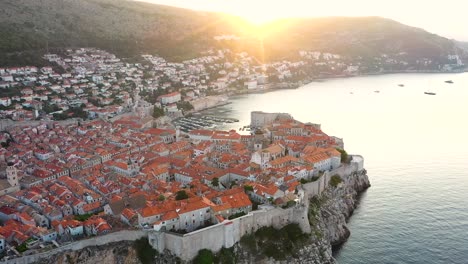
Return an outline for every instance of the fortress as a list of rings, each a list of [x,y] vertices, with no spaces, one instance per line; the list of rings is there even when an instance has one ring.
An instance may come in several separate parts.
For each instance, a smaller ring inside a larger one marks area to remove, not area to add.
[[[354,155],[350,165],[344,165],[332,171],[327,171],[316,181],[304,184],[298,187],[298,192],[299,200],[296,206],[285,209],[278,207],[269,206],[232,220],[226,220],[219,224],[185,234],[179,234],[168,232],[148,232],[148,238],[150,243],[158,252],[162,253],[166,250],[186,261],[193,259],[201,249],[208,249],[214,252],[218,252],[222,247],[229,248],[233,246],[245,235],[253,233],[262,227],[266,227],[271,226],[278,229],[292,223],[298,224],[304,233],[310,233],[311,229],[308,218],[309,204],[310,198],[321,194],[329,185],[330,178],[334,175],[339,175],[345,183],[352,177],[365,173],[363,166],[364,159],[360,156]]]

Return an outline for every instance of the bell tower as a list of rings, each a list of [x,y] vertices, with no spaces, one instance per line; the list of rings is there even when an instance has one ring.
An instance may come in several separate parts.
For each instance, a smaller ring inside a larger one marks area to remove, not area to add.
[[[19,182],[17,170],[13,163],[11,162],[9,162],[7,168],[6,167],[7,180],[8,182],[12,187],[19,186]]]

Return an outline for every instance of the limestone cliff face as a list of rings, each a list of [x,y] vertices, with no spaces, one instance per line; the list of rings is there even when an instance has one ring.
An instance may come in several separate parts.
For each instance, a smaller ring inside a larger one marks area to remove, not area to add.
[[[320,230],[321,228],[332,246],[337,246],[345,242],[350,235],[350,231],[347,227],[346,223],[356,207],[357,198],[359,193],[367,189],[370,185],[368,178],[365,171],[356,173],[345,179],[345,181],[335,188],[331,187],[324,192],[320,198],[322,202],[319,213]]]
[[[288,259],[283,261],[279,261],[259,255],[250,254],[238,244],[235,247],[235,252],[240,264],[241,263],[322,263],[326,264],[337,263],[332,255],[332,247],[340,245],[346,241],[350,235],[350,231],[347,227],[346,223],[348,219],[352,214],[357,204],[358,194],[370,187],[370,183],[365,171],[354,173],[349,177],[346,177],[344,181],[336,187],[329,187],[321,196],[312,198],[309,207],[309,220],[312,229],[312,233],[309,242],[297,248],[295,257],[288,257]]]
[[[296,257],[290,256],[285,260],[279,261],[274,260],[273,258],[269,258],[263,255],[257,255],[251,254],[240,246],[240,244],[236,244],[234,251],[236,255],[236,262],[244,264],[256,263],[269,264],[285,264],[289,263],[298,264],[308,263],[325,264],[332,264],[336,263],[332,256],[332,252],[331,247],[326,238],[322,238],[312,237],[307,244],[295,249]]]

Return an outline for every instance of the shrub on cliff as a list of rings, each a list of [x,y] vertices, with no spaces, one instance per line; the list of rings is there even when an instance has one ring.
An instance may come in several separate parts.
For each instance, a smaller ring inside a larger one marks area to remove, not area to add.
[[[307,238],[307,234],[303,233],[299,225],[295,224],[291,224],[282,228],[280,231],[284,233],[284,236],[287,236],[288,240],[289,240],[294,243],[306,238]]]
[[[147,238],[145,237],[139,239],[134,242],[134,247],[136,251],[138,258],[142,264],[146,264],[153,263],[156,256],[157,252],[149,243]]]
[[[284,260],[290,255],[294,256],[295,249],[307,240],[308,235],[303,233],[298,224],[290,224],[278,230],[272,227],[263,227],[257,230],[255,233],[243,236],[240,241],[241,245],[247,249],[250,253],[255,254],[261,253],[268,257],[274,258],[276,260]]]
[[[254,234],[249,234],[242,236],[242,237],[240,241],[241,245],[247,248],[250,252],[254,252],[257,250],[257,246],[255,236]]]
[[[223,247],[216,255],[214,261],[214,263],[227,264],[232,264],[236,263],[236,260],[234,252],[232,247],[230,248],[225,248]]]
[[[207,249],[203,249],[199,251],[198,254],[193,261],[194,264],[210,264],[214,263],[214,257],[213,252]]]
[[[330,181],[330,185],[334,187],[337,187],[342,181],[341,177],[337,175],[335,175],[331,177]]]
[[[283,251],[285,245],[283,245],[280,247],[274,243],[272,242],[267,242],[265,246],[263,248],[263,252],[267,257],[271,257],[275,259],[276,260],[284,260],[286,257]]]

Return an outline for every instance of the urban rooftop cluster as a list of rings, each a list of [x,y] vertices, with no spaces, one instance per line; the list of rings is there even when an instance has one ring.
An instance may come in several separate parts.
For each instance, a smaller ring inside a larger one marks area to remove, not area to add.
[[[1,253],[10,257],[42,251],[88,236],[102,235],[121,229],[140,229],[167,232],[186,233],[244,215],[263,206],[293,207],[297,200],[296,188],[302,183],[316,180],[321,173],[341,167],[343,140],[325,134],[318,124],[304,123],[295,120],[288,114],[252,112],[252,134],[242,136],[235,131],[192,130],[186,134],[177,129],[147,127],[136,117],[125,117],[115,121],[97,120],[67,124],[58,122],[9,128],[6,135],[10,141],[8,146],[0,149],[0,248]]]
[[[215,106],[226,100],[225,96],[235,91],[260,90],[270,88],[268,79],[285,80],[292,76],[291,70],[303,63],[281,62],[269,65],[256,62],[254,58],[245,53],[234,54],[229,50],[210,50],[194,59],[178,63],[169,62],[159,56],[144,55],[135,63],[125,62],[108,52],[93,48],[83,48],[74,50],[69,49],[58,54],[45,54],[44,58],[51,66],[39,67],[33,66],[0,68],[0,117],[16,121],[33,120],[60,120],[72,118],[88,119],[103,118],[111,118],[122,113],[139,111],[143,114],[158,117],[166,115],[173,118],[177,118],[191,111],[196,111]],[[161,110],[158,115],[154,108]]]

